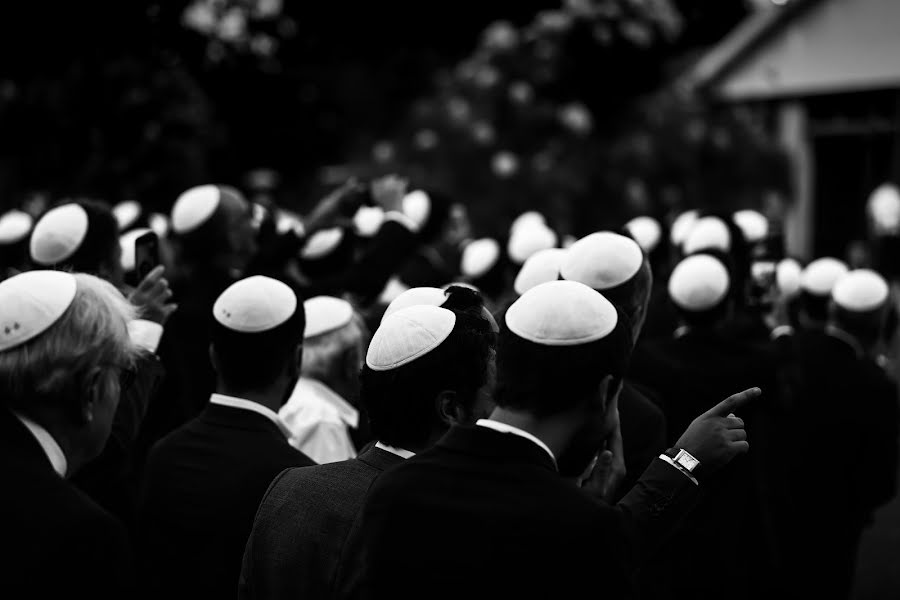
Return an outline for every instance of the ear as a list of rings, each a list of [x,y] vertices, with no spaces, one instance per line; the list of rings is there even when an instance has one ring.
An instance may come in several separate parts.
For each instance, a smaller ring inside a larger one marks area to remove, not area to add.
[[[435,401],[437,413],[442,421],[449,427],[467,422],[467,415],[465,409],[458,400],[456,392],[448,390],[439,393]]]
[[[618,396],[622,388],[623,382],[623,378],[615,378],[611,375],[607,375],[601,382],[596,395],[593,397],[591,409],[593,411],[607,412],[615,408],[618,402]]]
[[[102,370],[98,367],[94,367],[89,373],[85,380],[84,387],[79,395],[79,415],[82,425],[89,425],[93,422],[95,409],[100,398],[104,391],[102,388]]]

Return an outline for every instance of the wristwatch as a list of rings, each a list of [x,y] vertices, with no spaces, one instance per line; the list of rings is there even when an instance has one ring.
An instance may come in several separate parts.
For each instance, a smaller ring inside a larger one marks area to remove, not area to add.
[[[664,454],[671,459],[676,466],[695,478],[702,475],[702,470],[700,461],[684,449],[670,448]]]

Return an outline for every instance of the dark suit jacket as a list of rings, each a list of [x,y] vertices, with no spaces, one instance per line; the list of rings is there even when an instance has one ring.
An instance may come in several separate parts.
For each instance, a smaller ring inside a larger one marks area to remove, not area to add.
[[[56,473],[43,450],[29,431],[6,408],[0,410],[0,471],[3,481],[0,497],[0,529],[5,550],[0,566],[0,595],[7,598],[131,598],[134,591],[131,555],[124,527],[84,494]]]
[[[596,501],[557,473],[551,456],[531,441],[478,426],[452,428],[434,447],[384,473],[373,486],[363,511],[361,534],[364,551],[365,585],[372,598],[574,598],[586,587],[609,599],[627,597],[631,570],[661,540],[688,509],[698,494],[698,487],[665,462],[656,459],[633,490],[617,507]]]
[[[240,586],[240,598],[278,599],[347,597],[349,590],[358,585],[361,568],[358,549],[351,539],[357,536],[363,502],[371,486],[384,470],[403,461],[401,457],[372,446],[355,459],[312,467],[283,471],[272,484],[261,503],[245,551]]]
[[[667,432],[665,416],[657,404],[650,400],[645,390],[626,380],[618,399],[626,475],[621,483],[617,497],[621,498],[630,490],[653,460],[667,449]]]
[[[242,555],[257,507],[271,481],[285,468],[315,464],[309,458],[289,445],[282,431],[264,416],[250,411],[210,403],[200,415],[159,442],[151,452],[147,466],[139,518],[142,581],[149,596],[162,597],[223,598],[236,596]]]

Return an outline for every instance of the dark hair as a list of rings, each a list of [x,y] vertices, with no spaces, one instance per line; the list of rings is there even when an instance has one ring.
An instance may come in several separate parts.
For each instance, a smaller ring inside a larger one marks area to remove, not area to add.
[[[87,231],[82,242],[72,255],[52,267],[59,269],[64,269],[96,275],[101,271],[104,266],[109,266],[114,263],[119,241],[118,223],[110,208],[105,204],[91,200],[80,200],[74,203],[82,207],[88,216],[88,226]]]
[[[430,189],[422,189],[428,196],[430,203],[430,209],[427,217],[418,234],[419,238],[423,244],[433,243],[439,239],[450,218],[452,202],[450,198],[440,190]]]
[[[376,371],[364,365],[360,377],[360,398],[367,411],[372,432],[376,439],[393,446],[402,447],[418,446],[425,443],[436,429],[444,427],[434,402],[440,393],[448,390],[456,393],[460,401],[471,407],[475,400],[477,392],[487,381],[489,363],[493,349],[490,325],[484,318],[467,310],[455,311],[456,322],[452,332],[437,348],[405,365],[386,371]]]
[[[646,299],[650,295],[652,284],[652,272],[648,261],[645,256],[637,272],[626,281],[614,287],[598,291],[607,299],[623,311],[630,321],[634,319],[637,313],[641,310]]]
[[[602,339],[590,343],[568,346],[548,346],[526,340],[511,332],[504,323],[500,336],[497,358],[498,391],[496,401],[499,406],[527,412],[537,417],[544,417],[567,411],[597,391],[603,379],[610,374],[617,380],[624,376],[631,350],[631,323],[618,307],[618,322],[613,332]]]
[[[831,313],[832,321],[837,327],[858,338],[864,346],[870,346],[878,342],[885,326],[885,307],[880,307],[874,310],[857,312],[847,310],[835,305]]]
[[[828,317],[828,309],[830,301],[830,294],[822,295],[817,295],[802,289],[800,296],[800,305],[803,312],[810,318],[816,321],[825,322]]]
[[[226,232],[231,225],[230,216],[226,210],[222,210],[222,204],[226,197],[241,202],[247,202],[239,190],[229,186],[219,185],[221,195],[220,204],[209,218],[197,228],[188,232],[176,235],[180,258],[188,262],[202,264],[208,262],[214,257],[230,251],[230,241]]]
[[[357,245],[357,236],[350,230],[344,227],[342,237],[337,246],[325,255],[317,258],[300,258],[298,262],[304,275],[315,281],[324,279],[343,272],[352,263]]]

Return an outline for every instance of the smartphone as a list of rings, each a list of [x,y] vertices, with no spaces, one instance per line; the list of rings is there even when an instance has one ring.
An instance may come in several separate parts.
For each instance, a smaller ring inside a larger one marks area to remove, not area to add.
[[[155,268],[160,264],[159,241],[157,234],[151,231],[142,235],[135,240],[135,267],[131,275],[131,285],[136,286]]]

